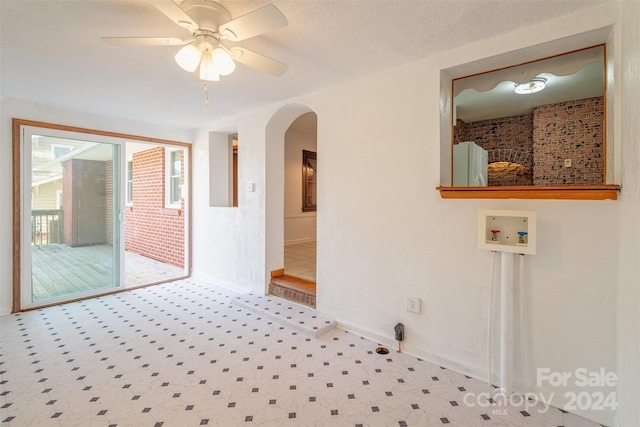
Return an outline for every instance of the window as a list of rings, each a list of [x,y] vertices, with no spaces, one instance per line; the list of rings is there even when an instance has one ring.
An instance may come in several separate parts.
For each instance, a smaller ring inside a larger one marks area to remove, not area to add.
[[[133,161],[127,161],[126,179],[127,183],[126,188],[126,205],[132,205],[133,203]]]
[[[56,190],[56,209],[62,209],[63,203],[63,194],[62,190]]]
[[[167,157],[167,165],[166,169],[167,173],[166,198],[166,207],[171,208],[181,208],[182,190],[182,150],[168,150]]]
[[[600,185],[605,183],[605,124],[604,120],[605,98],[605,47],[601,45],[485,73],[454,80],[454,137],[453,166],[454,186],[521,186]],[[485,155],[484,164],[479,164],[479,155]]]
[[[72,150],[74,148],[71,146],[65,145],[51,144],[51,148],[52,158],[55,159],[63,156]]]
[[[616,199],[619,186],[611,183],[613,166],[611,148],[606,142],[608,133],[605,110],[612,100],[607,97],[608,76],[606,46],[599,44],[544,56],[537,50],[528,51],[534,59],[523,63],[524,51],[512,55],[520,60],[510,64],[512,52],[441,71],[442,84],[441,97],[451,101],[451,108],[441,116],[441,182],[444,186],[438,187],[443,198],[552,198],[575,199]],[[523,92],[518,90],[524,86],[528,89]]]

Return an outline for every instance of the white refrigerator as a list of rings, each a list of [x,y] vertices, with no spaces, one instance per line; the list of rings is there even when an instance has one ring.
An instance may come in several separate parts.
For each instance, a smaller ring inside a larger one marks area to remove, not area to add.
[[[487,177],[488,151],[471,141],[456,143],[453,147],[453,154],[454,158],[453,167],[453,186],[487,186]]]

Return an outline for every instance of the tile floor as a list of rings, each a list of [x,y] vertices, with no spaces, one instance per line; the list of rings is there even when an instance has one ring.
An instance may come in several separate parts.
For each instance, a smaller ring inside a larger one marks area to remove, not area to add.
[[[299,244],[285,245],[284,250],[285,266],[284,264],[285,274],[314,282],[316,281],[316,242],[300,243]]]
[[[230,426],[539,426],[593,427],[593,423],[551,407],[543,414],[537,408],[481,406],[465,404],[465,396],[492,391],[485,383],[392,350],[384,356],[374,352],[378,344],[336,328],[318,336],[290,326],[285,320],[325,323],[325,318],[313,318],[315,311],[283,301],[283,319],[270,304],[269,317],[233,302],[239,298],[255,307],[247,297],[190,279],[178,281],[54,307],[0,317],[0,427],[33,426],[147,426],[151,427]]]
[[[275,319],[294,329],[297,329],[311,336],[316,337],[324,334],[335,327],[336,323],[335,319],[327,318],[318,314],[315,310],[305,307],[287,300],[269,295],[264,296],[252,294],[240,294],[240,295],[232,297],[231,302],[263,316]]]

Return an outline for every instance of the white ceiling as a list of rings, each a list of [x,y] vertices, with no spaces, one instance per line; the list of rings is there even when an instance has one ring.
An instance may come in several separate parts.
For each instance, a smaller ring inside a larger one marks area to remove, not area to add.
[[[3,98],[15,98],[100,114],[183,128],[194,128],[214,120],[311,92],[437,53],[593,6],[607,0],[414,0],[410,1],[390,0],[367,1],[345,0],[244,0],[240,1],[220,0],[234,18],[270,3],[275,4],[289,20],[289,26],[238,44],[289,64],[289,69],[282,77],[273,77],[239,64],[234,73],[208,85],[211,106],[204,106],[203,85],[177,66],[173,58],[179,47],[115,47],[102,42],[101,36],[169,36],[185,38],[190,35],[145,0],[0,0],[0,90]]]

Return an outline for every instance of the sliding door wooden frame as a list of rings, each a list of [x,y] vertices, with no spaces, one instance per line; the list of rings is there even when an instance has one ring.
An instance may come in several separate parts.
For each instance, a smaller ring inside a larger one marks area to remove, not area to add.
[[[179,146],[187,148],[188,170],[188,224],[186,232],[188,244],[188,256],[187,275],[183,277],[173,278],[166,281],[189,277],[192,270],[192,187],[192,144],[188,143],[142,136],[63,125],[36,121],[12,118],[12,175],[13,193],[12,197],[13,217],[12,237],[13,241],[12,282],[12,313],[22,311],[21,304],[21,291],[20,287],[22,274],[21,267],[21,220],[22,216],[21,207],[21,174],[22,170],[21,147],[21,127],[26,126],[100,136],[118,138],[128,140],[166,145]],[[165,282],[161,281],[107,292],[103,294],[115,293]],[[72,299],[68,301],[75,301],[95,297],[93,294],[89,297]]]

